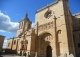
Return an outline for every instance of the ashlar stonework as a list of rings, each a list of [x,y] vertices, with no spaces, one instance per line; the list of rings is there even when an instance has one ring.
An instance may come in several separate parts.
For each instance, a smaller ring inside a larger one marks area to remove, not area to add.
[[[35,15],[35,24],[34,28],[31,28],[31,26],[32,22],[29,20],[28,15],[27,13],[24,18],[19,22],[19,27],[17,31],[16,37],[15,37],[8,39],[6,49],[6,53],[22,53],[23,56],[26,51],[27,56],[36,57],[80,57],[80,13],[73,15],[71,13],[68,7],[68,0],[56,0],[55,2],[48,5],[38,10],[37,11]]]

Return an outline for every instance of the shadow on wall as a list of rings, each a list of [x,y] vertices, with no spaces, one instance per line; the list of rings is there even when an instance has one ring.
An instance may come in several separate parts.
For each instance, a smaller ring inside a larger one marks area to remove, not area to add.
[[[17,54],[17,51],[16,50],[6,49],[5,50],[5,54]]]

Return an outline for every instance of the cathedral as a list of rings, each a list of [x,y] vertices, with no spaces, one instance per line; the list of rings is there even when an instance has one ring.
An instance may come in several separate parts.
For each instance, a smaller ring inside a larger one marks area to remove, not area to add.
[[[26,54],[31,56],[32,57],[80,57],[80,13],[79,13],[72,15],[68,7],[68,0],[56,0],[56,1],[36,11],[35,18],[35,25],[33,29],[31,26],[32,22],[29,20],[28,15],[29,14],[25,14],[25,17],[20,21],[19,22],[19,26],[17,32],[16,37],[9,38],[7,41],[6,50],[5,52],[8,53],[14,53],[18,54],[22,53],[23,56],[24,52],[26,52]]]

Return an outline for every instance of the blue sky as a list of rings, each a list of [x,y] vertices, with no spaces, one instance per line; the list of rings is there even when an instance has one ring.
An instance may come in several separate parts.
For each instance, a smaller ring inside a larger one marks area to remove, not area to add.
[[[47,5],[48,4],[49,4],[55,1],[56,0],[0,0],[0,34],[6,36],[5,38],[4,45],[3,44],[4,48],[6,44],[6,40],[11,37],[15,37],[16,35],[16,31],[18,26],[18,22],[24,17],[25,13],[29,13],[28,14],[29,19],[33,22],[34,25],[35,19],[35,12],[39,9]],[[70,10],[72,14],[76,14],[76,13],[80,12],[80,0],[68,0],[68,5]],[[6,22],[5,23],[5,24],[2,23]]]

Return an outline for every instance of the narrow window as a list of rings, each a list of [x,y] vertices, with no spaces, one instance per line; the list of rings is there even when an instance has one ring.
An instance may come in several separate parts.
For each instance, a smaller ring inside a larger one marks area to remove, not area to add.
[[[16,44],[16,40],[14,40],[14,46]]]

